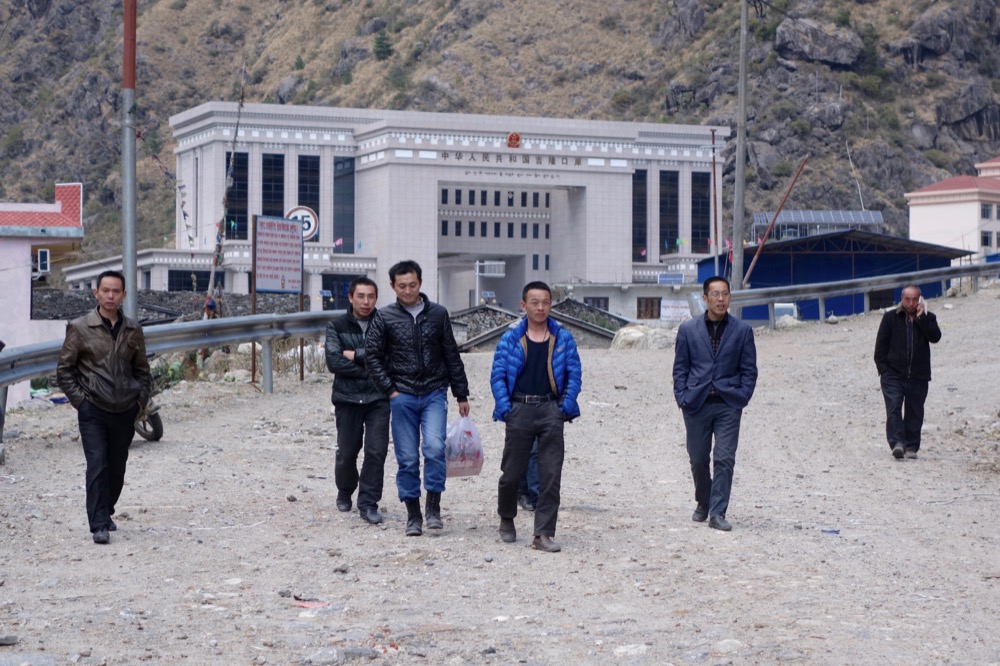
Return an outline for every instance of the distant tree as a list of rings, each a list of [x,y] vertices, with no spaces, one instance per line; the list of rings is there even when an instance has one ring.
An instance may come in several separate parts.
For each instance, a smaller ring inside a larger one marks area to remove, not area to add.
[[[374,54],[377,61],[386,61],[393,53],[393,49],[389,38],[385,31],[381,30],[376,34],[374,42]]]

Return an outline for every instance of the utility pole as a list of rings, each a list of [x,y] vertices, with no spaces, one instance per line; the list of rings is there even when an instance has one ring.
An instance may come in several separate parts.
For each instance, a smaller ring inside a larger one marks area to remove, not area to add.
[[[743,247],[745,216],[745,203],[744,198],[745,188],[746,138],[746,119],[748,28],[748,0],[739,0],[741,4],[740,23],[740,37],[737,126],[737,139],[735,172],[734,214],[732,244],[733,242],[732,285],[738,287],[742,284],[743,272]]]
[[[123,137],[122,142],[122,264],[126,285],[126,297],[124,301],[124,314],[133,319],[137,318],[137,296],[139,287],[137,279],[136,212],[136,146],[135,113],[136,26],[137,0],[124,0],[124,14],[122,116]]]

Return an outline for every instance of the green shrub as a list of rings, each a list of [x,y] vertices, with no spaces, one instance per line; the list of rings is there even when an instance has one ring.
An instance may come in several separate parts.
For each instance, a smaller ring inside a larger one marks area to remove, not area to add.
[[[300,70],[304,69],[304,61],[301,55],[298,55],[294,63],[294,70]]]
[[[851,21],[851,14],[849,8],[842,8],[834,15],[834,23],[839,27],[843,27],[845,28],[850,27]]]
[[[790,123],[789,127],[792,132],[799,137],[803,137],[809,134],[811,130],[811,123],[808,121],[801,118]]]
[[[376,34],[374,42],[374,50],[373,50],[376,60],[380,61],[384,61],[391,57],[393,53],[393,48],[388,36],[383,29]]]
[[[947,78],[944,74],[935,71],[931,71],[926,74],[925,80],[925,84],[928,89],[935,89],[940,88],[945,85]]]
[[[618,90],[613,96],[611,101],[614,108],[618,111],[625,111],[635,103],[635,98],[631,90]]]
[[[403,92],[409,87],[410,81],[410,72],[404,67],[398,64],[391,67],[388,73],[388,82],[391,87]]]
[[[600,19],[599,24],[601,28],[608,30],[616,30],[619,26],[622,17],[617,13],[612,14],[609,14]]]
[[[936,149],[929,149],[922,154],[936,167],[942,169],[950,168],[951,160],[943,151]]]
[[[885,127],[891,130],[899,130],[901,126],[901,122],[895,110],[891,107],[884,107],[878,111],[880,120]]]
[[[187,0],[172,0],[168,6],[170,10],[180,11],[184,10],[187,5]]]
[[[793,165],[787,160],[782,160],[776,164],[772,170],[772,174],[776,177],[785,177],[790,176],[793,172]]]

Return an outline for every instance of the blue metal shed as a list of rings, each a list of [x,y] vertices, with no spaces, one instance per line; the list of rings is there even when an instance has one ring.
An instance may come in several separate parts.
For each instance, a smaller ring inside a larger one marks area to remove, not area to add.
[[[969,251],[854,229],[766,243],[750,277],[750,289],[840,281],[946,267],[954,260],[973,254]],[[861,293],[826,299],[824,317],[833,314],[841,316],[864,312],[864,297]],[[898,302],[903,284],[894,289],[871,293],[869,306],[873,309],[883,308]],[[818,300],[798,301],[801,319],[819,319]],[[743,319],[764,320],[768,318],[766,306],[749,306],[743,309]],[[714,256],[700,261],[698,265],[699,280],[707,279],[714,273]],[[929,298],[942,296],[941,281],[919,285],[925,296]],[[744,270],[748,269],[758,246],[754,245],[744,248]],[[728,254],[721,264],[727,277],[731,272]]]

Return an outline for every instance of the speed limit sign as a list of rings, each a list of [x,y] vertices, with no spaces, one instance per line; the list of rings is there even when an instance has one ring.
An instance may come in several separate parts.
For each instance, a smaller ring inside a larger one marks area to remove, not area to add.
[[[312,209],[306,206],[295,206],[285,213],[285,218],[299,220],[302,224],[302,230],[303,240],[309,241],[318,235],[318,216]]]

